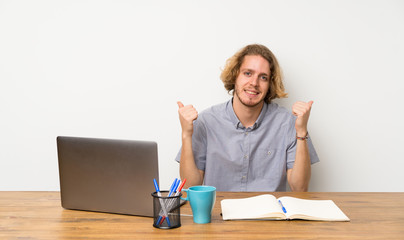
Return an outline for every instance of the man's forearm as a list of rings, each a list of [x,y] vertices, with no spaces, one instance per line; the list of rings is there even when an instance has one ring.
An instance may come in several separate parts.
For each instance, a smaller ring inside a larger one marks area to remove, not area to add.
[[[187,179],[184,188],[187,188],[191,186],[197,185],[201,185],[203,181],[200,171],[197,167],[195,163],[192,148],[192,136],[188,137],[183,137],[182,140],[182,147],[180,163],[180,173],[181,179]]]
[[[293,168],[289,170],[288,177],[289,184],[292,191],[308,191],[309,184],[311,175],[311,165],[309,151],[308,147],[307,140],[297,140],[297,145],[295,161]]]

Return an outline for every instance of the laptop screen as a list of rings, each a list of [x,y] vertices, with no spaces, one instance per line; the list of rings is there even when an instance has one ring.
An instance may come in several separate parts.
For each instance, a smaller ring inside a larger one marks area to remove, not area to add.
[[[123,140],[88,138],[58,136],[57,140],[60,186],[62,207],[69,209],[95,211],[144,216],[153,216],[153,200],[150,194],[154,192],[153,178],[158,179],[158,162],[157,143],[148,141]]]

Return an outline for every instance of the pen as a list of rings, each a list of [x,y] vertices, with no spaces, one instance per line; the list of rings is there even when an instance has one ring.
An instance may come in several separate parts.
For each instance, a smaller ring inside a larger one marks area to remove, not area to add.
[[[278,200],[278,201],[281,206],[284,213],[288,213],[287,212],[285,208],[280,200]]]
[[[169,227],[170,226],[170,222],[168,217],[168,213],[165,206],[163,199],[159,198],[160,204],[164,214],[163,218],[160,214],[157,220],[157,224],[165,220],[163,219],[167,219],[167,223]],[[156,179],[153,179],[154,184],[157,194],[160,198],[161,195],[161,191],[160,193],[159,187],[157,183]]]
[[[178,196],[180,193],[186,181],[186,179],[184,179],[181,183],[177,190],[177,191],[175,195],[176,196]]]
[[[168,196],[170,197],[176,189],[179,183],[177,178],[176,177],[172,185],[171,186]]]

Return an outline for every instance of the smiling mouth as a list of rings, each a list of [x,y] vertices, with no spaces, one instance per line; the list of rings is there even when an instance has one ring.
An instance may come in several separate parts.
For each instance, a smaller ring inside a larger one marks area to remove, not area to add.
[[[255,91],[245,90],[246,93],[250,95],[258,95],[259,93]]]

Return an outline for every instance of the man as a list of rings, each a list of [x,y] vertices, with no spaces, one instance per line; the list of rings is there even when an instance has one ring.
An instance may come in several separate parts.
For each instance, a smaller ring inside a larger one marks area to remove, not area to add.
[[[292,113],[270,101],[276,98],[286,97],[284,90],[279,64],[271,51],[263,45],[253,44],[245,47],[228,60],[222,73],[221,78],[227,90],[233,93],[233,98],[228,102],[211,107],[199,114],[192,105],[185,106],[179,101],[179,116],[182,129],[182,147],[176,158],[180,165],[180,174],[182,179],[187,178],[186,187],[203,184],[215,186],[218,191],[286,191],[286,180],[292,191],[307,191],[311,174],[311,165],[319,160],[308,134],[307,125],[313,102],[297,102],[292,106]]]

